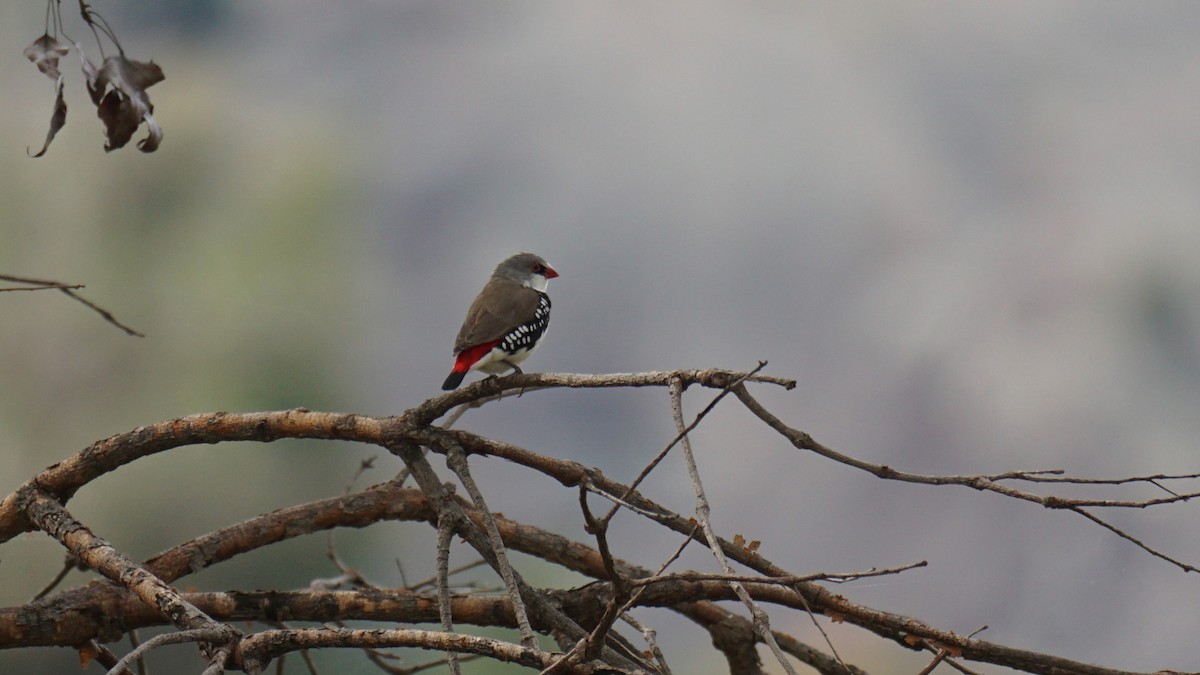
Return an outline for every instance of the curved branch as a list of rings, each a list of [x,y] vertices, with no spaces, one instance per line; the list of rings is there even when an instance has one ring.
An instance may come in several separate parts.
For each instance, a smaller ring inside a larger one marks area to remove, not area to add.
[[[298,621],[365,620],[413,623],[438,622],[437,598],[429,594],[417,594],[401,590],[360,590],[356,591],[277,591],[189,593],[182,596],[214,618],[225,621],[252,621],[281,616]],[[689,615],[703,625],[729,623],[731,615],[711,603],[738,599],[726,581],[671,581],[648,587],[637,599],[637,607],[678,607],[685,604],[693,608]],[[1049,655],[970,639],[971,647],[963,650],[960,657],[1033,672],[1085,675],[1135,675],[1129,671],[1112,669]],[[453,596],[450,601],[455,623],[479,626],[517,627],[509,598],[495,595]],[[593,620],[611,598],[611,584],[599,582],[574,589],[547,591],[566,613],[584,623]],[[744,586],[756,601],[803,610],[803,598],[794,590],[772,584],[748,583]],[[156,618],[153,611],[129,596],[109,602],[105,609],[125,614],[134,622],[150,625]],[[812,649],[801,646],[791,647],[780,642],[789,653],[799,654]],[[956,647],[955,643],[926,639],[930,643]],[[910,649],[924,640],[916,639],[904,645]],[[836,668],[827,656],[825,667]],[[743,629],[754,631],[747,620]]]
[[[551,387],[622,387],[667,386],[674,376],[686,384],[697,384],[711,388],[723,388],[746,374],[712,368],[708,370],[597,375],[559,374],[524,374],[484,380],[432,398],[397,417],[376,417],[347,413],[316,412],[301,408],[284,411],[241,413],[204,413],[161,422],[103,439],[38,474],[0,502],[0,544],[34,528],[18,507],[21,494],[35,488],[65,504],[75,492],[91,481],[137,459],[182,446],[237,441],[270,442],[287,438],[353,441],[386,447],[398,442],[415,440],[413,434],[458,405],[500,394],[505,391]],[[789,389],[796,384],[792,380],[756,375],[747,381],[774,383]]]
[[[478,654],[500,661],[509,662],[535,668],[543,668],[549,665],[554,657],[549,652],[483,637],[410,629],[377,629],[312,628],[288,630],[270,630],[250,635],[239,642],[234,654],[234,662],[248,673],[260,673],[272,659],[292,651],[317,648],[366,648],[407,647]],[[574,667],[570,672],[579,675],[592,675],[596,673],[620,673],[629,671],[613,670],[611,666],[598,667],[585,664]]]
[[[141,458],[182,446],[237,441],[270,442],[287,438],[297,438],[356,441],[381,445],[384,425],[395,424],[394,418],[376,418],[352,414],[315,412],[298,409],[286,411],[249,413],[204,413],[145,426],[96,442],[78,453],[46,469],[0,501],[0,544],[35,528],[20,506],[31,490],[41,492],[64,504],[83,486],[105,474]]]

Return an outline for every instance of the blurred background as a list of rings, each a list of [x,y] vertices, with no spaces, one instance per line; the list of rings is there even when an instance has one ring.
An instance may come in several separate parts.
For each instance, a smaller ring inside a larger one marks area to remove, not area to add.
[[[166,137],[155,155],[129,147],[108,155],[73,52],[62,60],[70,117],[45,157],[34,161],[51,113],[52,84],[20,55],[43,30],[44,4],[28,1],[0,4],[0,272],[87,284],[83,294],[147,335],[132,339],[62,294],[0,293],[0,494],[98,438],[195,412],[299,407],[388,416],[438,393],[465,309],[498,260],[523,249],[543,254],[558,270],[550,335],[528,367],[552,372],[615,372],[716,367],[747,370],[765,358],[770,373],[799,380],[794,392],[755,389],[777,415],[840,451],[910,471],[957,474],[1057,468],[1093,478],[1198,471],[1200,375],[1200,4],[1184,2],[532,3],[96,0],[131,58],[159,62],[167,79],[149,90]],[[761,540],[764,555],[798,574],[930,561],[926,569],[836,588],[854,600],[954,630],[1009,645],[1130,670],[1199,670],[1200,588],[1189,576],[1079,517],[966,489],[890,484],[794,450],[730,400],[704,423],[694,439],[719,533]],[[69,508],[123,551],[140,558],[262,511],[340,493],[373,448],[310,442],[189,447],[146,459],[83,489]],[[459,426],[630,479],[674,434],[664,390],[538,392],[469,413]],[[473,464],[493,510],[585,541],[574,493],[493,460]],[[297,588],[334,572],[316,535],[237,559],[180,584],[199,589]],[[428,528],[391,524],[335,535],[341,557],[383,586],[430,577],[434,565]],[[26,534],[0,550],[0,604],[22,604],[54,576],[63,551],[45,536]],[[1168,554],[1200,565],[1194,505],[1102,515]],[[840,654],[873,673],[913,673],[929,660],[856,629],[826,623]],[[643,611],[677,673],[720,673],[705,635],[666,612]],[[609,537],[620,555],[655,568],[679,542],[626,517]],[[0,651],[0,673],[66,672],[79,666],[72,650]],[[686,513],[694,502],[682,463],[673,457],[648,482],[648,495]],[[168,672],[199,672],[194,647],[168,647],[150,659]],[[807,616],[775,609],[774,625],[824,649]],[[374,672],[358,654],[318,653],[326,672]],[[534,583],[569,586],[580,581],[534,564],[525,570]],[[399,464],[384,454],[358,485],[389,479]],[[63,5],[68,32],[95,48],[70,2]],[[713,561],[695,549],[680,564],[715,571]],[[711,394],[690,391],[686,407],[698,412]],[[1093,492],[1146,499],[1159,491]],[[474,559],[459,546],[451,564]]]

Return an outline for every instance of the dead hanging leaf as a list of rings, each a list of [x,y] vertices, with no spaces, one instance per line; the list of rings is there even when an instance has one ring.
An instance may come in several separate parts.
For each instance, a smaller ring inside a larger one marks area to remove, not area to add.
[[[69,52],[69,47],[47,34],[44,34],[23,51],[25,57],[35,64],[39,71],[45,74],[52,80],[60,80],[61,74],[58,69],[58,63],[60,58]]]
[[[56,95],[49,130],[42,148],[38,153],[31,155],[36,158],[44,155],[57,132],[65,125],[67,110],[63,93],[64,89],[63,77],[58,68],[60,58],[69,52],[69,47],[45,33],[24,50],[23,55],[36,65],[39,71],[55,81]]]
[[[99,654],[95,644],[91,642],[89,642],[79,647],[79,657],[81,669],[87,669],[90,664]]]
[[[158,148],[163,136],[162,130],[152,115],[153,107],[146,92],[147,88],[165,79],[161,69],[157,64],[130,60],[121,55],[108,57],[98,70],[83,54],[80,45],[76,44],[81,56],[83,72],[87,78],[87,86],[99,117],[105,123],[107,142],[104,150],[109,151],[125,146],[143,121],[147,122],[148,136],[138,143],[138,148],[144,152],[152,152]]]
[[[141,118],[137,113],[136,109],[129,99],[122,97],[114,90],[105,95],[97,107],[97,114],[106,126],[106,134],[108,141],[105,146],[105,150],[109,151],[122,147],[128,143],[140,124]]]
[[[56,82],[56,98],[49,129],[43,147],[38,153],[31,155],[31,157],[36,158],[42,157],[46,152],[51,142],[59,130],[64,126],[66,121],[67,107],[65,103],[63,91],[64,87],[63,81],[63,77],[59,75]]]
[[[740,549],[747,555],[756,555],[761,544],[760,540],[747,541],[743,535],[735,533],[733,541],[734,546]]]

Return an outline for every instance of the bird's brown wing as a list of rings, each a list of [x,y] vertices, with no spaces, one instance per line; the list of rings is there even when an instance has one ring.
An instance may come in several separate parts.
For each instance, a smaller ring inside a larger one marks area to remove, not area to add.
[[[511,330],[533,319],[539,303],[539,293],[533,289],[507,279],[493,279],[488,282],[472,304],[457,337],[454,350],[455,355],[472,346],[500,340]]]

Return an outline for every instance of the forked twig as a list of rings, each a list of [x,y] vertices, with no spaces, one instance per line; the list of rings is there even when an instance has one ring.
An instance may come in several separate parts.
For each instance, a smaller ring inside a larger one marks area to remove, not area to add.
[[[665,448],[648,463],[630,484],[627,492],[619,500],[624,501],[661,462],[674,447],[682,441],[686,442],[686,434],[696,428],[700,423],[735,386],[741,385],[747,380],[753,378],[767,365],[767,361],[760,361],[752,371],[742,374],[729,384],[722,388],[721,392],[709,402],[690,424],[680,427],[676,436],[669,442]],[[614,516],[620,505],[620,501],[603,517],[606,522]],[[674,386],[678,379],[672,379],[669,386]]]
[[[799,449],[810,451],[844,465],[859,469],[883,479],[926,485],[955,485],[968,487],[1038,504],[1047,508],[1074,512],[1109,530],[1155,557],[1159,558],[1187,572],[1200,572],[1200,568],[1170,556],[1138,539],[1087,511],[1086,507],[1146,508],[1152,506],[1183,501],[1199,495],[1186,495],[1135,502],[1111,500],[1088,500],[1051,496],[1044,496],[1014,488],[998,481],[1020,478],[1030,480],[1029,476],[1016,472],[998,475],[998,480],[986,475],[926,475],[900,471],[889,466],[872,463],[842,453],[820,444],[807,433],[789,426],[769,411],[750,394],[743,384],[733,388],[735,394],[749,410]],[[1135,479],[1122,479],[1111,483],[1128,482]]]
[[[79,295],[76,291],[85,287],[79,284],[68,284],[56,281],[0,274],[0,280],[29,285],[25,287],[0,289],[0,291],[25,290],[38,290],[47,289],[60,291],[96,312],[109,323],[131,336],[144,337],[144,334],[120,322],[112,313]]]
[[[672,404],[673,417],[679,432],[681,445],[696,497],[695,515],[709,547],[725,574],[732,575],[733,571],[713,529],[709,518],[710,508],[701,481],[683,418],[681,398],[682,390],[682,382],[673,379],[669,388]],[[795,669],[780,648],[771,630],[768,617],[739,582],[733,581],[728,584],[751,613],[754,624],[761,638],[772,652],[785,671],[790,675],[797,675]]]

